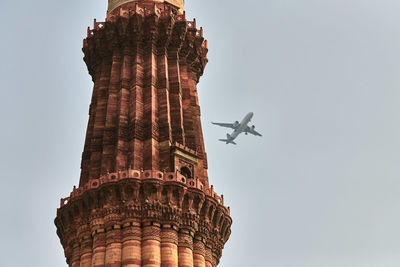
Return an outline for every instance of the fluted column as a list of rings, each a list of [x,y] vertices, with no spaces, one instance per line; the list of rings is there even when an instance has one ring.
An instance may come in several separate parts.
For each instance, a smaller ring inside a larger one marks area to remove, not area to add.
[[[193,142],[194,142],[196,147],[193,149],[196,149],[202,155],[204,152],[204,144],[202,130],[201,126],[200,111],[200,107],[198,101],[197,84],[196,77],[195,79],[196,74],[193,69],[188,75],[188,79],[187,83],[188,83],[190,101],[189,103],[191,112],[190,114],[190,118],[192,121],[193,138]]]
[[[193,250],[194,267],[206,267],[205,256],[205,245],[201,236],[197,236],[197,234],[194,239]]]
[[[79,240],[76,238],[73,243],[72,250],[72,260],[71,267],[79,267],[80,265],[80,247]]]
[[[91,235],[89,227],[87,225],[84,227],[82,227],[80,235],[81,242],[80,253],[80,267],[91,267],[92,257],[92,246],[93,244]]]
[[[170,143],[172,140],[172,133],[170,113],[169,88],[168,63],[168,59],[165,51],[158,56],[158,76],[157,80],[158,88],[158,96],[159,118],[159,132],[160,152],[159,150],[160,158],[160,170],[170,170]]]
[[[121,69],[121,88],[118,94],[118,120],[117,137],[118,137],[116,153],[116,170],[123,170],[128,167],[129,137],[129,110],[130,88],[132,73],[131,69],[132,55],[133,54],[131,46],[126,46],[123,51],[123,57]]]
[[[161,265],[160,232],[160,225],[156,223],[144,223],[142,231],[142,267],[160,267]]]
[[[141,230],[139,222],[128,222],[123,225],[123,235],[122,242],[123,240],[122,253],[122,267],[142,267],[141,262],[142,264],[141,257]]]
[[[176,228],[172,225],[168,224],[164,224],[161,233],[161,267],[178,267],[178,233]]]
[[[143,75],[144,69],[143,65],[144,60],[142,54],[144,53],[137,42],[133,48],[132,46],[133,53],[131,70],[132,78],[130,90],[129,109],[129,123],[131,131],[129,135],[129,150],[128,165],[137,170],[143,168],[143,118],[144,114],[143,109]]]
[[[214,252],[216,251],[213,251],[212,256],[213,260],[212,263],[214,267],[216,267],[219,261],[219,256]]]
[[[186,61],[184,58],[182,58],[179,65],[181,85],[182,85],[182,91],[183,113],[183,121],[185,132],[185,142],[187,146],[195,150],[196,150],[196,146],[195,137],[194,127],[195,127],[193,118],[194,118],[192,103],[193,99],[191,92],[193,89],[190,87],[188,75],[188,69]]]
[[[178,55],[178,51],[169,51],[168,58],[168,64],[169,84],[170,92],[169,96],[170,106],[170,112],[172,132],[173,141],[183,144],[185,144],[185,136],[183,123],[182,90],[181,86],[179,64]]]
[[[92,233],[93,237],[93,251],[91,267],[103,267],[105,266],[106,238],[105,234],[104,229],[97,229]]]
[[[105,263],[105,267],[121,267],[122,252],[121,233],[121,229],[120,225],[116,224],[106,229],[107,230],[106,235],[106,242]]]
[[[99,78],[100,79],[95,81],[96,87],[96,102],[92,103],[96,106],[92,106],[93,114],[94,118],[92,134],[91,138],[90,147],[85,147],[85,152],[90,153],[90,160],[87,165],[89,171],[88,177],[83,177],[81,185],[90,179],[94,179],[99,177],[101,172],[101,163],[103,147],[102,146],[103,141],[104,127],[106,116],[107,103],[107,99],[110,76],[112,61],[107,58],[103,58],[101,65],[101,70]],[[85,174],[88,171],[84,170]]]
[[[144,86],[145,90],[143,91],[144,105],[144,121],[143,123],[144,127],[143,132],[144,136],[143,149],[143,169],[154,170],[159,169],[159,146],[158,139],[159,135],[158,116],[158,107],[157,90],[156,86],[157,82],[157,60],[155,44],[157,41],[157,36],[153,33],[144,31],[148,39],[148,43],[144,43],[143,52],[144,50]]]
[[[101,174],[116,171],[116,161],[115,156],[116,152],[116,145],[118,141],[118,137],[116,135],[118,116],[117,118],[118,93],[120,89],[121,80],[120,82],[121,73],[122,57],[120,49],[115,49],[113,52],[111,67],[109,84],[108,89],[108,93],[105,122],[104,126],[104,131],[102,147],[103,147],[101,163]]]
[[[190,231],[186,229],[181,229],[179,233],[179,246],[178,251],[179,263],[179,267],[193,267],[193,237],[191,231]]]
[[[210,246],[206,246],[205,249],[205,263],[206,267],[214,267],[212,263],[213,261],[212,252],[212,248]]]
[[[94,84],[91,102],[89,109],[89,118],[85,140],[85,144],[84,149],[82,156],[81,171],[80,186],[82,186],[88,181],[89,177],[89,169],[91,154],[91,147],[93,136],[94,126],[96,114],[95,113],[97,105],[98,97],[99,92],[98,91],[100,83],[96,82]],[[95,81],[99,81],[101,76],[102,65],[97,68],[95,75],[93,78]]]

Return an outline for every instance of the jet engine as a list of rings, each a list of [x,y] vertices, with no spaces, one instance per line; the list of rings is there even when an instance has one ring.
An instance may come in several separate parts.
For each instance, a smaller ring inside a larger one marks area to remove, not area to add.
[[[252,125],[251,128],[253,131],[255,129],[255,125]]]
[[[234,128],[237,128],[238,127],[240,123],[237,121],[235,121],[234,124]]]

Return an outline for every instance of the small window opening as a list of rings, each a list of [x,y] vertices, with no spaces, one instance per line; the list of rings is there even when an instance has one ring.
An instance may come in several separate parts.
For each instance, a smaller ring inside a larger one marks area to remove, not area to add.
[[[180,169],[180,173],[187,178],[192,178],[192,174],[189,168],[187,167],[183,167]]]

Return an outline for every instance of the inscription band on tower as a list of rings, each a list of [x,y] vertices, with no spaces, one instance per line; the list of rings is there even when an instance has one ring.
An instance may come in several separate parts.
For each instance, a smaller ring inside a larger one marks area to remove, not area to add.
[[[133,2],[145,2],[147,1],[139,0],[109,0],[108,3],[108,12],[112,12],[114,10],[118,7],[126,3]],[[177,7],[182,11],[184,10],[184,0],[154,0],[152,1],[148,1],[146,2],[150,2],[169,3]]]

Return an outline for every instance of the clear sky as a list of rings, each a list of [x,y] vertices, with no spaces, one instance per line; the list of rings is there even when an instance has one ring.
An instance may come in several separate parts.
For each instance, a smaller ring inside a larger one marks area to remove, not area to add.
[[[396,0],[268,0],[243,1],[186,0],[187,18],[195,17],[204,30],[209,43],[209,63],[199,85],[204,135],[209,161],[209,177],[217,192],[224,194],[233,218],[232,235],[223,252],[221,267],[400,267],[400,123],[400,2]],[[0,140],[0,211],[0,251],[1,265],[5,267],[45,267],[66,266],[62,248],[56,235],[53,221],[61,197],[67,196],[79,179],[80,159],[85,135],[92,84],[83,61],[81,49],[87,26],[92,25],[93,19],[104,20],[107,5],[106,0],[36,0],[0,0],[0,35],[0,119],[1,123]],[[250,111],[256,113],[252,122],[265,137],[239,136],[237,146],[228,146],[216,140],[226,136],[226,130],[210,124],[211,121],[228,122],[239,120]]]

